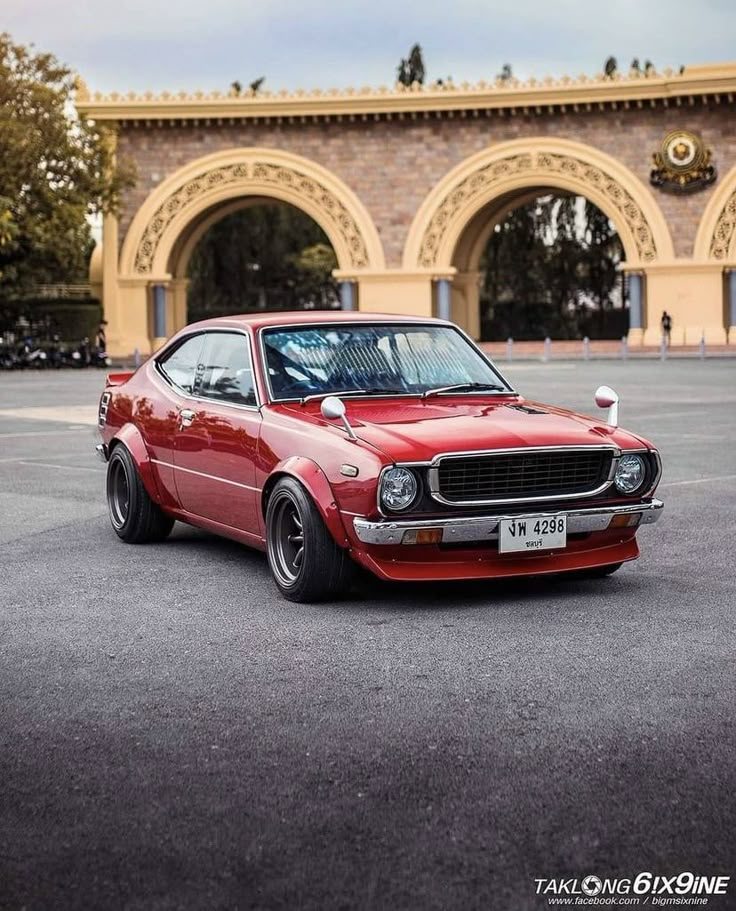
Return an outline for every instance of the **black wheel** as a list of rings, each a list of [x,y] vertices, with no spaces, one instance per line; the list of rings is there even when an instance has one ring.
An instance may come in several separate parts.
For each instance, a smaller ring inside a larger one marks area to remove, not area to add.
[[[623,564],[623,562],[616,563],[579,571],[580,572],[575,574],[581,578],[593,579],[606,577],[614,573],[620,569]]]
[[[143,485],[131,454],[124,445],[118,444],[113,451],[108,462],[106,491],[109,514],[113,528],[118,536],[127,543],[139,544],[163,540],[173,528],[174,520],[165,514],[150,498]]]
[[[286,599],[297,602],[314,602],[337,597],[348,589],[352,574],[353,564],[346,550],[337,545],[325,525],[316,507],[303,487],[295,479],[283,478],[276,485],[269,499],[266,514],[267,552],[270,569],[277,586]]]

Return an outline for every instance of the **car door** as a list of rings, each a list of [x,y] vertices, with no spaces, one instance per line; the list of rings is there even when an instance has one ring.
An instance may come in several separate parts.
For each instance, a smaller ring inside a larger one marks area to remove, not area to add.
[[[165,504],[179,506],[173,459],[176,438],[180,421],[180,410],[188,404],[188,398],[193,395],[204,338],[202,332],[185,338],[176,347],[165,352],[162,356],[151,361],[147,368],[151,376],[151,394],[138,399],[135,419],[142,432]]]
[[[180,411],[174,451],[175,479],[179,503],[187,512],[258,536],[260,528],[260,492],[255,485],[255,466],[261,422],[255,387],[249,337],[243,332],[212,330],[205,334],[192,395]]]

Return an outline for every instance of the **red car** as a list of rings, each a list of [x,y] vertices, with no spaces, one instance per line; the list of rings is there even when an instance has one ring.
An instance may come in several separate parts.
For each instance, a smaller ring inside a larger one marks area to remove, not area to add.
[[[653,496],[662,471],[659,455],[649,442],[617,426],[617,397],[607,386],[599,389],[595,401],[610,408],[606,422],[524,399],[460,329],[441,320],[349,313],[285,313],[215,319],[187,326],[134,373],[110,374],[99,405],[100,454],[107,462],[107,497],[113,529],[127,543],[161,541],[177,519],[266,551],[276,585],[289,600],[310,601],[334,597],[347,588],[355,563],[384,579],[414,581],[509,577],[574,571],[605,576],[638,556],[637,528],[658,520],[663,504]]]

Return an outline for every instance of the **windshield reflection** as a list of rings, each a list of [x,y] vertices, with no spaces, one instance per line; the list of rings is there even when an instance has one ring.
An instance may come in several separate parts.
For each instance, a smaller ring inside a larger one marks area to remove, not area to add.
[[[419,395],[456,388],[470,394],[495,394],[512,392],[511,388],[480,353],[461,333],[449,326],[408,325],[344,324],[327,327],[298,327],[262,330],[266,372],[273,400],[309,399],[331,394],[372,395]]]

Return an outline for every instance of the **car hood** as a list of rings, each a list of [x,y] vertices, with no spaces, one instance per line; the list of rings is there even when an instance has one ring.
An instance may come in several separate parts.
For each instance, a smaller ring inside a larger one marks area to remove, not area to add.
[[[562,409],[518,398],[491,402],[465,399],[437,400],[345,399],[346,415],[359,439],[382,451],[393,461],[427,461],[440,453],[491,450],[501,448],[556,445],[614,445],[624,448],[640,447],[645,441],[620,428],[612,428],[601,421]],[[319,403],[311,403],[305,408],[297,406],[287,409],[305,419],[326,423],[319,413]]]

